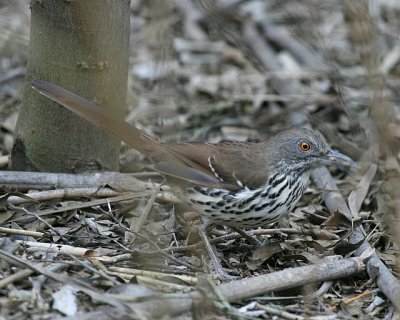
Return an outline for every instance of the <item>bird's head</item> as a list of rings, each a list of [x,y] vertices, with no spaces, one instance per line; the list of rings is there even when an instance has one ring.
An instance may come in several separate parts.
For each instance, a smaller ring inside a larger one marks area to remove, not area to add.
[[[351,166],[356,163],[347,156],[330,148],[325,138],[319,132],[307,129],[290,129],[281,132],[269,140],[267,146],[267,151],[270,161],[269,166],[275,169],[284,170],[293,173],[301,174],[323,164],[332,165],[342,170],[346,170],[346,164]]]

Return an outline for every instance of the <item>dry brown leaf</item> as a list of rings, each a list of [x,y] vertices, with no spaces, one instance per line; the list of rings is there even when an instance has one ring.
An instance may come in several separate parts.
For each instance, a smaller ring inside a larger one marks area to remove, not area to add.
[[[357,219],[359,217],[359,213],[362,204],[368,192],[370,186],[375,176],[377,169],[377,164],[371,164],[371,165],[358,184],[349,195],[348,202],[349,206],[353,219]]]
[[[272,243],[274,244],[269,244],[261,246],[254,250],[252,256],[246,262],[246,266],[251,270],[255,270],[273,255],[278,252],[282,252],[283,250],[282,246],[278,243]]]

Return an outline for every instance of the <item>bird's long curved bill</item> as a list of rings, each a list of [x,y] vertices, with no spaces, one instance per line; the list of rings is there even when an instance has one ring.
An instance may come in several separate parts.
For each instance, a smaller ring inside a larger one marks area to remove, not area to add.
[[[339,152],[334,150],[330,150],[325,156],[325,157],[321,159],[321,162],[325,164],[334,166],[338,168],[343,171],[348,172],[348,166],[353,166],[357,163],[354,161],[349,157]]]

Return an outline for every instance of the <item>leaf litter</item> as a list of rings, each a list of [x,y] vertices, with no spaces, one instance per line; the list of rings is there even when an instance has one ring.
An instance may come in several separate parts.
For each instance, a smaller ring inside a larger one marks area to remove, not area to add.
[[[311,185],[293,213],[268,229],[258,231],[252,236],[261,244],[255,245],[228,228],[216,226],[210,232],[225,267],[241,278],[250,277],[320,263],[327,256],[349,257],[367,240],[378,255],[398,277],[399,241],[389,235],[390,228],[399,216],[387,220],[387,213],[399,201],[386,195],[396,195],[398,181],[386,178],[399,170],[398,156],[383,165],[367,153],[368,139],[374,125],[367,119],[370,91],[367,72],[356,39],[351,37],[351,14],[337,1],[316,3],[308,1],[287,2],[237,1],[219,1],[216,8],[208,0],[159,3],[160,7],[174,7],[158,17],[160,24],[147,17],[149,8],[144,1],[132,1],[132,42],[141,44],[133,50],[129,73],[134,85],[129,87],[128,101],[139,95],[128,117],[136,126],[166,141],[206,140],[212,142],[235,139],[257,141],[295,124],[302,126],[309,121],[326,135],[335,148],[366,164],[365,170],[347,175],[331,170],[349,206],[351,217],[337,210],[331,213],[323,201],[324,190]],[[138,301],[153,303],[153,309],[163,309],[162,299],[180,302],[187,292],[200,291],[214,308],[183,309],[190,318],[206,314],[226,318],[248,316],[259,318],[275,316],[285,318],[394,318],[398,312],[376,284],[363,273],[334,280],[321,295],[317,295],[319,283],[302,288],[291,288],[230,303],[221,300],[210,284],[196,284],[209,269],[203,246],[196,235],[196,216],[173,199],[170,189],[142,187],[144,194],[115,188],[116,194],[105,199],[94,195],[80,196],[67,200],[33,200],[23,187],[21,191],[4,188],[1,209],[1,241],[0,316],[5,318],[30,317],[99,317],[107,319],[129,315],[140,318],[152,318],[144,304],[133,305]],[[395,101],[398,90],[398,62],[393,44],[399,27],[395,15],[399,8],[387,1],[377,1],[380,12],[370,12],[378,36],[387,46],[382,46],[383,64],[389,86],[384,91],[386,100]],[[3,140],[13,130],[12,121],[16,111],[7,114],[7,108],[19,106],[23,93],[14,91],[11,101],[6,86],[1,86],[0,97],[7,125]],[[253,44],[269,44],[273,58],[280,63],[280,68],[270,69]],[[1,69],[11,75],[14,66],[23,67],[26,59],[11,58],[5,53]],[[364,227],[366,237],[355,243],[348,241],[357,226]],[[129,151],[123,148],[121,171],[131,167]],[[16,87],[23,80],[14,72],[16,78],[9,77],[5,80],[8,87]],[[153,37],[160,33],[170,42],[167,51]],[[22,197],[27,203],[10,206],[10,196]],[[387,128],[396,131],[399,114],[395,108],[395,115]],[[287,87],[289,82],[296,85],[297,91],[283,93],[282,86]],[[163,315],[174,317],[180,312],[166,308]],[[16,10],[14,20],[19,21],[26,16]],[[1,154],[9,153],[10,149],[4,141]],[[149,215],[139,223],[145,209]],[[55,263],[57,272],[49,272]]]

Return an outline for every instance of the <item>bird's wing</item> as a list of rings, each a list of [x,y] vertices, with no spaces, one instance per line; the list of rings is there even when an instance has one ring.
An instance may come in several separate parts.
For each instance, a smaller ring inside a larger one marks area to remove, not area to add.
[[[187,143],[166,145],[169,150],[182,159],[188,159],[187,164],[193,168],[219,180],[222,186],[231,190],[236,190],[245,187],[253,189],[258,187],[265,183],[268,177],[267,163],[265,159],[265,143],[233,142],[222,142],[217,144],[199,143]]]

